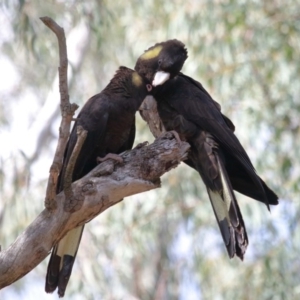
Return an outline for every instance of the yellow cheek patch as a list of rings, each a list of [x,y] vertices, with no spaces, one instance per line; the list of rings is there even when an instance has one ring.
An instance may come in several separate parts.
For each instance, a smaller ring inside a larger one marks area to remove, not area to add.
[[[145,59],[145,60],[154,58],[158,56],[161,51],[163,47],[160,45],[158,46],[157,46],[152,49],[145,52],[141,57],[141,59]]]
[[[136,86],[141,86],[143,83],[143,81],[141,77],[137,72],[133,72],[132,75],[132,83]]]

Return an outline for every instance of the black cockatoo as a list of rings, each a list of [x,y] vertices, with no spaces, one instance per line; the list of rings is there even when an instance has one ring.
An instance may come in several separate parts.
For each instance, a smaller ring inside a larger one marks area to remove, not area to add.
[[[243,259],[248,243],[248,238],[244,222],[233,189],[249,197],[262,202],[268,206],[278,204],[278,197],[257,174],[245,150],[234,133],[235,127],[229,118],[221,114],[221,107],[210,95],[199,82],[185,75],[180,71],[187,57],[187,51],[184,44],[177,40],[168,40],[168,41],[156,44],[144,52],[137,60],[135,69],[153,88],[151,92],[157,102],[158,113],[166,130],[173,130],[177,131],[181,139],[188,142],[191,146],[188,158],[185,163],[194,169],[198,171],[205,185],[225,244],[230,258],[236,255]]]
[[[57,194],[63,190],[64,176],[66,168],[77,139],[76,128],[80,124],[88,133],[77,159],[73,172],[72,181],[76,181],[84,176],[94,168],[96,167],[98,159],[105,157],[109,154],[118,154],[132,148],[135,137],[135,114],[147,94],[146,84],[140,75],[136,72],[125,67],[120,67],[105,89],[88,100],[81,110],[74,125],[68,141],[64,156],[63,165],[58,179]],[[53,248],[47,271],[45,288],[46,292],[51,293],[58,287],[58,293],[60,297],[64,296],[65,290],[70,277],[84,227],[80,226],[68,232]]]

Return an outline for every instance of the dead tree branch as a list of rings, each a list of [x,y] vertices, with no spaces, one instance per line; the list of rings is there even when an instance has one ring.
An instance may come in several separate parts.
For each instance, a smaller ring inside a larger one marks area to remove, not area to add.
[[[63,192],[57,195],[55,199],[58,208],[53,214],[46,209],[41,213],[16,240],[9,248],[0,252],[0,289],[11,284],[26,274],[39,264],[49,253],[52,247],[71,229],[90,220],[108,208],[118,203],[125,197],[150,190],[160,186],[160,178],[164,173],[177,166],[182,160],[186,159],[189,146],[185,141],[179,145],[171,133],[166,133],[150,145],[142,144],[138,145],[135,149],[125,152],[121,155],[124,161],[121,165],[112,160],[105,161],[84,177],[71,185],[75,195],[79,195],[84,199],[80,209],[72,213],[65,211],[63,207],[65,200],[65,196]]]
[[[140,114],[144,121],[146,121],[148,125],[150,130],[155,138],[159,137],[161,134],[166,132],[166,131],[158,113],[156,100],[152,96],[148,95],[144,100],[142,104],[139,109]]]
[[[77,140],[69,161],[67,165],[65,174],[64,175],[64,184],[63,189],[65,196],[65,198],[64,209],[69,212],[73,212],[77,210],[81,207],[82,203],[82,201],[80,201],[81,197],[76,197],[73,192],[72,188],[72,184],[73,172],[77,159],[87,135],[88,131],[84,130],[82,126],[78,125],[77,128]]]
[[[55,202],[57,181],[59,173],[61,169],[63,158],[64,151],[67,143],[70,131],[71,122],[75,111],[78,107],[76,104],[72,104],[69,102],[68,83],[67,75],[68,67],[67,49],[65,36],[64,29],[59,26],[55,21],[48,17],[43,17],[39,19],[41,19],[44,24],[54,32],[57,38],[59,47],[59,83],[60,99],[61,113],[62,117],[61,124],[59,130],[59,138],[53,162],[50,168],[50,173],[47,186],[45,201],[45,207],[51,211],[57,208],[57,203]]]

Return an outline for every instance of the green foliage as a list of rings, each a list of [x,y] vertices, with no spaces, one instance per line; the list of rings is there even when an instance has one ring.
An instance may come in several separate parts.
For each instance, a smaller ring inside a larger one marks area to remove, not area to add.
[[[4,138],[26,125],[28,130],[43,106],[57,73],[58,55],[56,38],[37,18],[46,15],[52,17],[64,28],[68,38],[75,29],[86,29],[87,40],[83,48],[81,62],[77,67],[71,66],[70,100],[81,104],[106,85],[119,65],[133,67],[136,59],[144,50],[155,43],[171,38],[183,40],[190,54],[183,71],[201,82],[221,105],[223,112],[231,118],[236,126],[236,133],[252,159],[258,172],[283,200],[270,214],[264,206],[240,195],[238,197],[248,231],[250,243],[245,262],[228,259],[203,185],[198,175],[183,165],[164,176],[162,189],[138,195],[112,208],[87,225],[65,298],[80,299],[199,299],[297,299],[300,293],[299,277],[300,211],[298,196],[300,189],[300,117],[299,83],[300,65],[300,2],[271,0],[261,1],[224,0],[203,1],[189,0],[159,1],[155,0],[141,1],[15,1],[0,3],[1,23],[10,35],[0,40],[2,56],[9,60],[18,76],[12,88],[4,93],[0,90],[0,129]],[[39,156],[33,158],[21,153],[22,147],[4,155],[1,150],[0,173],[0,241],[5,249],[34,218],[42,208],[45,191],[45,183],[58,132],[57,123],[53,122],[47,136],[50,142],[39,145]],[[18,286],[21,297],[27,298],[24,293],[46,274],[46,261],[35,269],[30,280],[26,277],[4,291],[11,291]],[[153,140],[145,124],[139,119],[137,141]],[[23,112],[24,122],[18,119],[18,107],[28,101],[29,110]],[[69,38],[67,42],[69,54],[75,51]],[[43,294],[43,282],[38,281],[39,297]]]

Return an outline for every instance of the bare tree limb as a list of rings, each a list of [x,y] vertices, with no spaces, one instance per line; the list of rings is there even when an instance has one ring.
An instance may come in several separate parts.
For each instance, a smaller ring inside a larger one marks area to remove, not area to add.
[[[189,147],[188,143],[183,142],[179,144],[169,132],[159,138],[151,145],[141,144],[134,149],[121,154],[124,161],[121,165],[113,160],[108,160],[102,163],[84,177],[72,184],[74,194],[83,196],[83,203],[81,208],[73,213],[67,212],[63,209],[65,200],[65,196],[63,192],[57,195],[55,199],[59,208],[53,213],[46,209],[41,213],[16,240],[9,248],[0,252],[0,289],[14,282],[29,272],[43,260],[49,253],[52,247],[71,229],[90,220],[111,206],[115,205],[125,197],[160,187],[160,176],[172,168],[176,167],[181,161],[187,158],[187,151]]]
[[[50,173],[47,186],[45,201],[45,207],[51,211],[55,210],[57,207],[57,203],[55,202],[57,181],[59,173],[61,169],[65,148],[67,143],[70,131],[71,122],[75,111],[78,107],[76,104],[70,104],[69,99],[67,74],[68,66],[67,49],[65,36],[64,29],[59,26],[55,21],[48,17],[41,17],[42,22],[56,34],[58,40],[59,50],[59,83],[60,97],[61,113],[62,117],[61,124],[59,130],[59,138],[53,162],[50,168]]]
[[[140,114],[144,121],[146,121],[148,125],[150,130],[155,138],[159,137],[161,134],[166,132],[166,131],[162,122],[160,119],[157,108],[157,103],[155,99],[151,96],[149,94],[144,100],[139,109]]]
[[[48,126],[60,117],[59,110],[60,112],[59,102],[54,101],[54,99],[59,99],[59,91],[55,91],[59,85],[59,76],[58,72],[57,75],[51,84],[51,87],[41,108],[37,113],[37,115],[28,129],[29,129],[26,135],[26,141],[30,141],[25,143],[24,144],[24,139],[18,139],[18,147],[24,154],[30,166],[38,161],[39,157],[43,152],[42,150],[48,146],[49,142],[53,139],[52,132],[52,126]],[[68,55],[68,81],[69,91],[70,91],[76,80],[75,80],[78,73],[81,69],[83,64],[84,58],[86,55],[90,46],[91,32],[87,24],[80,22],[77,26],[71,29],[66,37],[68,43],[68,47],[72,46],[72,55]]]

